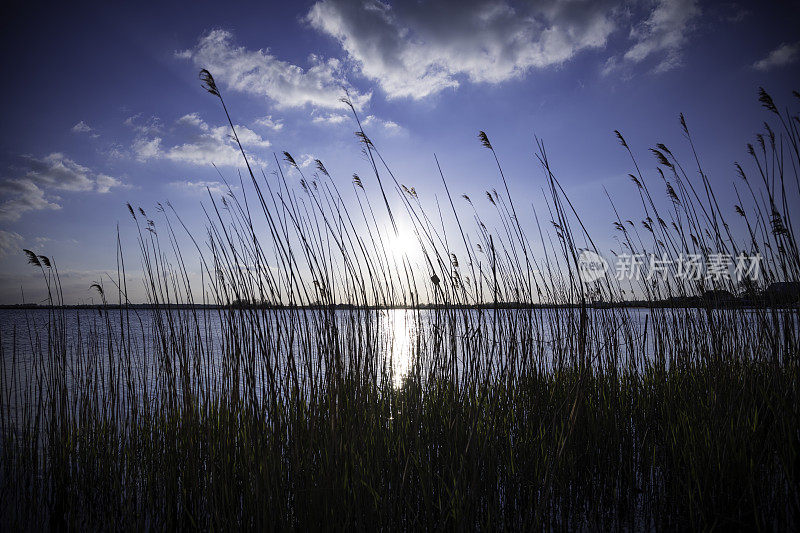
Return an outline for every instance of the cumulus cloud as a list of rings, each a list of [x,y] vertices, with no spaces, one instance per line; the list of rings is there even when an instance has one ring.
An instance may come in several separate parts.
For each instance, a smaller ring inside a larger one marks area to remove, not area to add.
[[[152,137],[142,136],[135,139],[132,147],[135,158],[141,162],[160,159],[195,165],[239,166],[244,163],[241,153],[227,125],[212,126],[207,123],[195,112],[179,118],[175,123],[178,132],[187,142],[165,146],[162,137],[156,136]],[[270,147],[270,142],[252,130],[242,125],[237,125],[236,130],[238,137],[245,149],[253,150],[264,149]],[[255,155],[248,153],[251,162],[260,165],[265,164]]]
[[[217,181],[213,181],[200,180],[196,181],[188,180],[176,181],[170,183],[170,186],[187,193],[196,194],[202,193],[204,194],[208,191],[215,195],[223,195],[229,192],[228,186],[221,182]]]
[[[35,211],[48,209],[53,210],[61,209],[61,206],[53,201],[46,199],[43,190],[29,180],[25,179],[8,179],[0,183],[0,220],[9,221],[17,220],[25,213],[29,211]]]
[[[378,131],[392,135],[402,133],[406,131],[394,121],[382,119],[374,115],[370,114],[365,117],[361,118],[361,125],[373,131]],[[356,124],[352,115],[342,113],[330,112],[329,113],[315,114],[312,115],[312,123],[320,125],[337,126],[345,124],[349,124],[356,128]]]
[[[25,178],[37,184],[61,190],[74,191],[88,191],[93,189],[94,183],[91,170],[87,167],[79,164],[66,157],[61,153],[52,153],[41,159],[26,156],[22,157],[26,167]]]
[[[363,126],[367,128],[377,128],[385,133],[389,135],[397,135],[406,131],[394,121],[381,119],[373,115],[368,115],[362,122]]]
[[[48,209],[60,209],[59,197],[46,195],[48,191],[87,192],[107,193],[113,188],[128,188],[123,182],[105,174],[97,173],[86,167],[75,162],[61,153],[52,153],[40,159],[29,156],[22,156],[22,166],[13,170],[20,175],[0,181],[0,220],[17,220],[24,212]]]
[[[753,67],[758,70],[765,71],[788,65],[797,61],[800,56],[800,41],[793,43],[783,43],[777,48],[773,50],[764,58],[754,63]]]
[[[332,109],[344,107],[339,99],[343,96],[343,88],[347,88],[354,104],[360,109],[370,98],[370,93],[361,93],[346,82],[341,62],[335,58],[327,59],[312,54],[309,58],[310,66],[306,69],[277,58],[267,49],[252,50],[233,44],[233,34],[224,30],[213,30],[202,36],[192,49],[180,52],[176,56],[191,60],[197,67],[208,69],[222,87],[249,94],[269,98],[280,108],[295,108],[307,105]]]
[[[89,126],[85,121],[81,120],[81,121],[74,125],[72,129],[73,133],[83,134],[87,134],[94,138],[100,137],[99,136],[92,127]]]
[[[697,0],[658,0],[647,19],[633,28],[630,37],[636,41],[625,53],[623,57],[627,61],[633,63],[639,63],[650,57],[660,57],[659,61],[654,70],[656,72],[665,72],[681,65],[682,51],[688,40],[689,34],[693,28],[694,23],[701,13]]]
[[[132,148],[136,158],[141,162],[162,157],[161,144],[162,141],[160,137],[148,138],[141,137],[134,140]]]
[[[163,131],[163,123],[159,117],[155,115],[145,119],[143,118],[141,113],[129,117],[122,123],[126,126],[132,129],[139,135],[160,135]]]
[[[22,247],[23,240],[24,240],[22,236],[15,232],[10,231],[0,230],[0,257],[16,252],[19,252]]]
[[[283,121],[279,119],[273,119],[272,115],[267,115],[256,119],[255,118],[254,125],[266,128],[276,132],[282,131],[284,125]]]
[[[520,77],[530,70],[561,64],[583,50],[604,46],[615,25],[608,2],[587,0],[548,0],[530,5],[513,6],[506,1],[458,0],[439,2],[396,2],[390,5],[377,0],[350,1],[346,0],[322,0],[312,6],[305,19],[314,28],[336,39],[364,76],[378,83],[389,98],[408,97],[418,99],[459,85],[464,78],[472,82],[497,83]]]
[[[101,194],[109,193],[114,188],[131,189],[130,185],[124,184],[121,180],[105,174],[98,174],[95,179],[96,185],[96,191]]]
[[[314,164],[317,159],[316,155],[310,154],[302,154],[296,161],[300,168],[309,168]]]
[[[340,113],[327,113],[323,114],[318,114],[312,117],[312,122],[316,124],[322,124],[335,125],[342,124],[351,119],[351,117],[347,115]]]

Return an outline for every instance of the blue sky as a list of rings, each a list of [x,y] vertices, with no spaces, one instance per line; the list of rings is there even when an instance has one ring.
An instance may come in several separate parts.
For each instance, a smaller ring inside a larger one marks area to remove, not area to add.
[[[704,169],[721,196],[720,203],[733,207],[734,160],[746,160],[745,146],[768,117],[757,101],[758,86],[764,86],[781,106],[791,104],[791,90],[800,90],[800,6],[797,2],[709,3],[686,0],[498,2],[395,2],[326,0],[319,2],[240,3],[200,2],[116,5],[15,5],[3,21],[3,132],[0,147],[0,304],[42,299],[42,285],[19,251],[26,247],[55,258],[62,273],[68,302],[89,301],[89,284],[115,268],[116,223],[125,242],[133,243],[126,202],[149,209],[168,200],[202,236],[201,200],[222,186],[214,162],[225,177],[235,182],[241,159],[230,142],[219,103],[199,86],[198,69],[207,67],[218,80],[250,157],[268,173],[277,167],[273,154],[288,150],[301,165],[319,157],[337,181],[348,184],[353,173],[369,175],[353,133],[355,126],[338,100],[346,86],[372,138],[401,180],[427,200],[443,195],[433,156],[437,155],[454,194],[483,197],[483,191],[500,186],[494,162],[476,140],[477,131],[486,130],[501,159],[518,206],[541,205],[542,173],[534,157],[534,134],[545,141],[552,166],[601,247],[612,245],[612,214],[603,186],[624,206],[638,200],[626,177],[633,167],[611,132],[622,130],[648,173],[656,167],[646,149],[662,141],[688,163],[690,156],[676,117],[684,112],[700,152]]]

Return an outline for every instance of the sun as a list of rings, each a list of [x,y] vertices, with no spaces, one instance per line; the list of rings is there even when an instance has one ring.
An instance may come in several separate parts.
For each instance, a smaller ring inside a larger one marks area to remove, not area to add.
[[[415,230],[409,227],[405,224],[397,223],[397,233],[390,229],[387,240],[387,244],[393,256],[398,259],[406,258],[411,259],[418,257],[421,252],[421,246]]]

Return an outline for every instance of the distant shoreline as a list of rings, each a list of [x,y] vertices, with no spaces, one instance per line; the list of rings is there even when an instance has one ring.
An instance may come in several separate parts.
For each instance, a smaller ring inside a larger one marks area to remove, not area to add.
[[[487,310],[504,309],[580,309],[582,304],[540,304],[506,303],[507,304],[458,305],[454,304],[444,305],[423,304],[417,305],[377,306],[366,306],[347,304],[313,305],[255,305],[229,304],[225,305],[211,304],[167,304],[163,305],[145,304],[129,304],[125,305],[113,304],[104,305],[100,304],[44,305],[34,304],[0,304],[0,310],[50,310],[54,309],[73,310],[118,310],[125,309],[148,310],[319,310],[429,310],[462,309]],[[716,301],[697,298],[682,299],[675,301],[665,300],[653,301],[601,302],[586,303],[585,307],[593,309],[634,308],[702,308],[745,309],[780,308],[800,308],[800,302],[780,302],[765,300]]]

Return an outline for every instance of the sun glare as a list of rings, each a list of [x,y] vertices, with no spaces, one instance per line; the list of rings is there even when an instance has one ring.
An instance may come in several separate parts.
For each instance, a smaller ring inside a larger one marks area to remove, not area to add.
[[[397,259],[406,258],[410,259],[418,255],[420,248],[420,244],[413,230],[402,224],[398,224],[396,235],[393,230],[390,230],[388,240],[390,249]]]
[[[399,388],[411,369],[411,321],[408,316],[411,311],[404,309],[390,309],[382,312],[385,330],[387,335],[387,353],[391,359],[387,362],[392,373],[392,380],[395,388]]]

